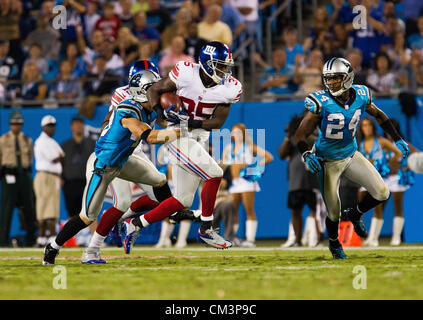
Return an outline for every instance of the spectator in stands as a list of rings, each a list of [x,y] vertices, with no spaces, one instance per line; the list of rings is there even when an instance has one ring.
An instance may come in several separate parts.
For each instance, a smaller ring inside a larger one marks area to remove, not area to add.
[[[385,27],[379,38],[380,43],[382,52],[387,52],[388,49],[392,49],[395,35],[397,31],[398,19],[394,16],[388,16],[386,17],[385,18]]]
[[[353,29],[352,24],[351,25],[351,30],[353,30],[353,47],[361,50],[363,54],[363,64],[365,68],[370,67],[371,61],[375,58],[376,54],[380,51],[380,43],[379,38],[381,34],[384,30],[385,26],[383,22],[383,16],[371,5],[373,4],[372,0],[362,0],[361,3],[366,9],[367,17],[367,27],[364,29]]]
[[[347,25],[346,26],[347,31],[351,31],[352,29],[352,24],[353,20],[356,15],[357,14],[353,12],[355,7],[360,4],[360,0],[348,0],[344,6],[339,10],[338,15],[338,21],[343,23]]]
[[[332,0],[330,4],[326,5],[325,9],[326,9],[330,18],[331,23],[333,23],[338,20],[340,11],[344,7],[345,3],[345,1],[343,0]]]
[[[41,53],[41,47],[38,43],[33,43],[30,47],[29,51],[29,55],[28,59],[25,60],[24,67],[29,63],[33,63],[37,65],[37,67],[41,74],[46,74],[49,70],[47,59],[44,58]]]
[[[55,14],[53,11],[55,3],[51,0],[46,0],[42,1],[40,10],[39,14],[42,15],[47,15],[50,21],[54,18]]]
[[[366,76],[363,71],[362,66],[362,52],[358,49],[352,49],[346,54],[346,59],[350,62],[354,72],[354,78],[353,83],[356,84],[362,85],[366,85]]]
[[[277,94],[289,94],[295,92],[295,87],[291,82],[293,71],[287,66],[286,62],[287,58],[285,50],[281,48],[278,48],[273,51],[272,59],[273,61],[273,66],[270,68],[264,70],[264,76],[261,81],[261,88],[264,93]]]
[[[418,32],[416,21],[419,16],[423,15],[423,2],[419,0],[404,0],[404,14],[406,25],[406,34],[409,35]]]
[[[8,80],[17,80],[19,75],[19,68],[14,58],[9,55],[9,41],[7,40],[1,40],[0,38],[0,71],[1,69],[0,76],[0,83],[6,84],[4,83]]]
[[[121,26],[121,22],[119,18],[115,15],[114,10],[114,5],[110,2],[106,2],[103,7],[103,15],[97,22],[95,26],[95,30],[100,30],[103,34],[104,38],[113,38],[115,41],[117,38],[117,33]]]
[[[191,22],[188,27],[188,35],[186,39],[185,40],[185,53],[193,57],[196,62],[198,62],[200,53],[202,48],[207,42],[205,39],[199,37],[198,34],[198,24],[195,22]]]
[[[222,13],[222,8],[217,5],[213,5],[209,7],[209,8],[205,17],[202,22],[198,23],[198,33],[199,37],[209,41],[219,41],[226,44],[231,47],[233,39],[232,32],[228,25],[227,25],[220,20]]]
[[[175,36],[172,42],[169,52],[162,57],[159,64],[159,68],[162,74],[162,76],[166,76],[171,70],[175,64],[179,61],[185,61],[194,63],[195,61],[191,56],[184,54],[185,45],[185,41],[183,37],[179,36]]]
[[[106,65],[106,70],[107,70],[114,74],[118,75],[123,76],[124,72],[124,63],[120,56],[119,55],[115,53],[116,44],[112,38],[106,38],[103,45],[101,53],[105,58],[107,62]]]
[[[403,86],[408,87],[411,91],[415,91],[419,87],[423,87],[423,70],[422,55],[420,50],[412,50],[411,57],[409,63],[404,67],[405,74],[401,72],[399,75],[399,83]]]
[[[92,36],[90,46],[87,46],[83,36],[83,31],[82,26],[77,26],[76,30],[77,34],[77,42],[79,51],[82,53],[82,57],[84,61],[87,65],[87,69],[90,71],[94,64],[94,60],[97,55],[103,50],[104,42],[104,38],[103,33],[99,30],[94,30]]]
[[[49,15],[45,14],[39,14],[37,20],[37,28],[33,31],[29,33],[26,41],[29,46],[35,43],[41,46],[41,56],[45,58],[57,59],[59,54],[60,46],[60,34],[58,31],[51,27],[49,20]]]
[[[150,40],[153,48],[154,53],[159,48],[160,34],[158,30],[154,28],[147,25],[147,20],[146,13],[143,11],[139,11],[134,17],[134,28],[132,29],[132,33],[141,41],[144,40]]]
[[[92,35],[93,32],[98,21],[101,17],[102,16],[98,14],[99,8],[99,4],[98,0],[89,0],[87,4],[87,10],[85,15],[84,16],[84,26],[85,34],[87,39],[91,39]]]
[[[130,29],[134,28],[133,27],[133,15],[134,15],[131,9],[132,7],[132,1],[130,0],[119,0],[116,4],[115,8],[115,12],[118,16],[121,22],[122,27],[126,27]],[[117,9],[119,8],[120,10]]]
[[[346,50],[350,49],[349,48],[348,39],[348,33],[343,23],[338,22],[333,25],[333,47],[336,52],[340,52],[341,56],[345,56]]]
[[[118,79],[106,66],[108,61],[104,55],[98,55],[95,59],[95,63],[92,72],[88,74],[89,78],[97,79],[85,83],[86,95],[91,96],[102,97],[106,95],[110,95],[114,89],[118,86]]]
[[[401,32],[396,32],[393,38],[393,46],[392,48],[388,48],[386,52],[390,58],[393,64],[392,67],[393,70],[398,70],[402,68],[403,66],[407,65],[411,58],[411,49],[407,48],[406,47],[405,38],[403,33]]]
[[[369,87],[379,93],[384,94],[388,94],[392,92],[396,85],[397,78],[395,73],[391,72],[391,66],[392,64],[389,57],[386,53],[380,52],[375,59],[376,70],[371,70],[366,80]]]
[[[313,22],[313,26],[310,32],[311,33],[311,37],[316,37],[319,32],[323,30],[329,32],[330,28],[330,20],[328,12],[325,7],[318,7],[314,15]]]
[[[302,58],[304,50],[302,45],[298,43],[297,38],[298,33],[296,28],[289,26],[284,29],[282,37],[284,44],[284,48],[286,55],[286,64],[287,68],[293,71],[295,67],[296,59],[303,59]],[[297,56],[301,56],[299,57],[297,58]]]
[[[82,16],[86,13],[86,9],[84,5],[85,0],[70,0],[62,2],[66,9],[66,29],[60,29],[61,33],[62,44],[66,45],[69,42],[73,42],[77,39],[76,26],[82,26]]]
[[[420,16],[417,20],[417,26],[418,32],[415,33],[408,37],[408,46],[412,49],[418,49],[422,50],[423,48],[423,16]]]
[[[149,60],[153,62],[156,66],[159,64],[159,57],[158,55],[154,53],[152,43],[148,40],[144,40],[139,43],[137,52],[138,54],[136,60]]]
[[[67,60],[63,60],[60,64],[60,71],[57,78],[57,82],[54,83],[51,91],[50,89],[50,97],[58,99],[66,99],[70,100],[78,97],[80,91],[78,82],[73,71],[71,62]]]
[[[297,65],[293,77],[293,82],[299,86],[299,91],[298,89],[297,94],[303,95],[307,95],[311,93],[322,89],[322,81],[321,74],[324,62],[322,53],[319,49],[315,49],[310,52],[309,60],[306,65],[307,66],[299,67],[297,63]]]
[[[152,27],[156,29],[161,33],[165,30],[166,27],[170,24],[172,20],[170,15],[167,9],[161,7],[160,4],[160,0],[147,0],[148,6],[149,7],[147,13],[147,24]]]
[[[181,6],[181,9],[184,8],[188,9],[191,13],[192,20],[197,22],[201,21],[202,15],[200,15],[200,13],[199,2],[195,1],[188,1],[190,0],[183,2]]]
[[[66,52],[65,59],[71,64],[71,68],[75,77],[76,78],[80,78],[86,75],[87,73],[87,66],[80,53],[78,49],[78,47],[76,43],[69,43],[66,48]]]
[[[188,27],[192,20],[191,12],[186,8],[179,9],[175,15],[175,22],[171,25],[166,28],[162,34],[161,40],[161,44],[163,49],[168,49],[171,44],[173,38],[178,35],[186,38],[188,35]]]
[[[9,55],[15,59],[19,65],[21,58],[21,49],[20,47],[21,43],[19,27],[19,20],[22,13],[22,5],[20,1],[8,0],[4,0],[0,2],[0,40],[8,40],[10,48],[9,51]]]
[[[22,76],[22,83],[21,87],[17,89],[17,96],[25,100],[43,100],[47,97],[48,89],[47,85],[42,81],[42,77],[36,64],[32,62],[28,63],[23,69]]]
[[[131,32],[127,27],[121,27],[118,32],[118,36],[114,53],[120,56],[121,59],[125,68],[125,74],[129,71],[129,67],[132,62],[136,59],[137,55],[138,40]]]
[[[244,21],[243,22],[243,17],[239,11],[233,7],[228,4],[228,1],[224,0],[215,0],[215,4],[219,5],[222,9],[222,14],[220,20],[229,26],[232,32],[233,36],[233,41],[235,41],[241,34],[245,29],[246,25]]]
[[[405,33],[405,25],[404,21],[397,16],[395,6],[394,1],[385,1],[384,4],[383,9],[383,13],[385,17],[385,21],[388,17],[394,17],[394,18],[396,21],[396,29],[394,33],[399,32]]]
[[[327,61],[331,59],[331,58],[338,57],[342,56],[342,52],[336,47],[335,46],[335,42],[332,35],[329,32],[325,31],[321,31],[318,35],[315,47],[319,48],[322,52],[323,53],[324,61]]]

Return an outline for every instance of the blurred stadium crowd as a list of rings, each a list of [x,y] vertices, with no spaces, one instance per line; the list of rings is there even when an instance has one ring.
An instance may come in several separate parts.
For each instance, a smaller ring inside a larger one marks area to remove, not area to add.
[[[196,61],[201,47],[206,41],[217,40],[228,44],[235,53],[237,64],[245,65],[245,82],[256,81],[247,76],[256,70],[261,74],[258,85],[249,87],[254,91],[246,94],[247,99],[271,100],[301,97],[322,87],[320,72],[325,61],[336,56],[346,57],[354,66],[357,84],[367,84],[378,95],[392,95],[404,89],[410,91],[423,90],[423,2],[419,0],[317,0],[288,1],[278,0],[118,0],[113,1],[101,0],[0,0],[0,100],[7,106],[74,106],[78,100],[89,96],[100,98],[95,102],[108,104],[108,99],[115,88],[124,83],[131,64],[138,59],[150,59],[159,66],[164,76],[178,60]],[[267,57],[264,49],[266,22],[271,18],[277,18],[272,21],[271,50]],[[353,22],[361,12],[353,10],[358,4],[366,8],[364,29],[354,29]],[[299,4],[302,8],[301,21],[305,28],[297,29],[298,19],[293,18]],[[244,47],[248,39],[253,39],[254,46]],[[281,12],[276,12],[286,1],[289,5]],[[59,5],[66,7],[66,16],[61,17],[62,12]],[[62,22],[66,22],[66,29],[59,28]],[[247,64],[254,63],[254,70]]]

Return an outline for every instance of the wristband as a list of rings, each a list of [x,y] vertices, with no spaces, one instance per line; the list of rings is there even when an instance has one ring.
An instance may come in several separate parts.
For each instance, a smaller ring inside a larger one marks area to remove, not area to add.
[[[390,135],[395,142],[402,139],[402,138],[397,131],[394,126],[390,119],[387,119],[380,125],[383,130]]]
[[[145,130],[141,135],[140,138],[145,141],[147,142],[147,139],[152,130],[153,129],[149,129]]]
[[[203,121],[201,120],[195,120],[190,118],[188,121],[188,127],[190,128],[194,128],[194,129],[198,128],[202,128],[202,125]]]

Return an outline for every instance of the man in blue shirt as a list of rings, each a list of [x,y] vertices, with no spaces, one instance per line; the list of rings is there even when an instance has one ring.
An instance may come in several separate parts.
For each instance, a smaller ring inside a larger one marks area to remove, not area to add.
[[[408,37],[408,46],[412,49],[423,49],[423,16],[422,16],[418,18],[417,23],[418,32],[413,34],[412,35]]]
[[[156,29],[147,25],[147,17],[144,11],[140,10],[134,17],[134,28],[132,29],[132,33],[136,36],[139,41],[146,40],[151,40],[154,52],[158,49],[159,45],[160,37],[160,32]]]
[[[289,69],[293,71],[295,69],[296,61],[299,57],[297,56],[302,56],[304,52],[304,48],[301,44],[297,43],[298,33],[296,28],[292,27],[286,27],[283,32],[283,39],[285,46],[284,45],[286,56],[286,64]]]
[[[264,70],[265,76],[262,77],[261,82],[261,88],[264,92],[276,94],[290,94],[295,93],[296,87],[291,81],[293,70],[286,65],[287,56],[284,49],[279,48],[274,50],[273,55],[273,66],[270,68]]]

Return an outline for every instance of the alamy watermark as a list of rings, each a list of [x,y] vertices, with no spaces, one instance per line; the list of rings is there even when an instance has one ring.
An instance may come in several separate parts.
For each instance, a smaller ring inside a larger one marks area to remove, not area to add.
[[[358,30],[360,29],[364,30],[367,29],[367,10],[365,6],[361,5],[356,5],[358,6],[354,6],[353,11],[354,14],[356,14],[358,15],[354,17],[352,24],[354,29]]]
[[[365,266],[361,265],[358,265],[353,268],[353,274],[357,274],[354,278],[352,284],[353,288],[356,290],[363,290],[367,289],[367,271]]]
[[[53,278],[52,285],[54,289],[59,290],[66,290],[67,288],[67,271],[65,266],[57,265],[52,269],[53,274],[59,274]]]
[[[55,16],[52,21],[52,27],[57,30],[60,29],[66,29],[67,27],[67,11],[65,6],[62,5],[58,5],[53,8],[53,12],[55,15]]]

